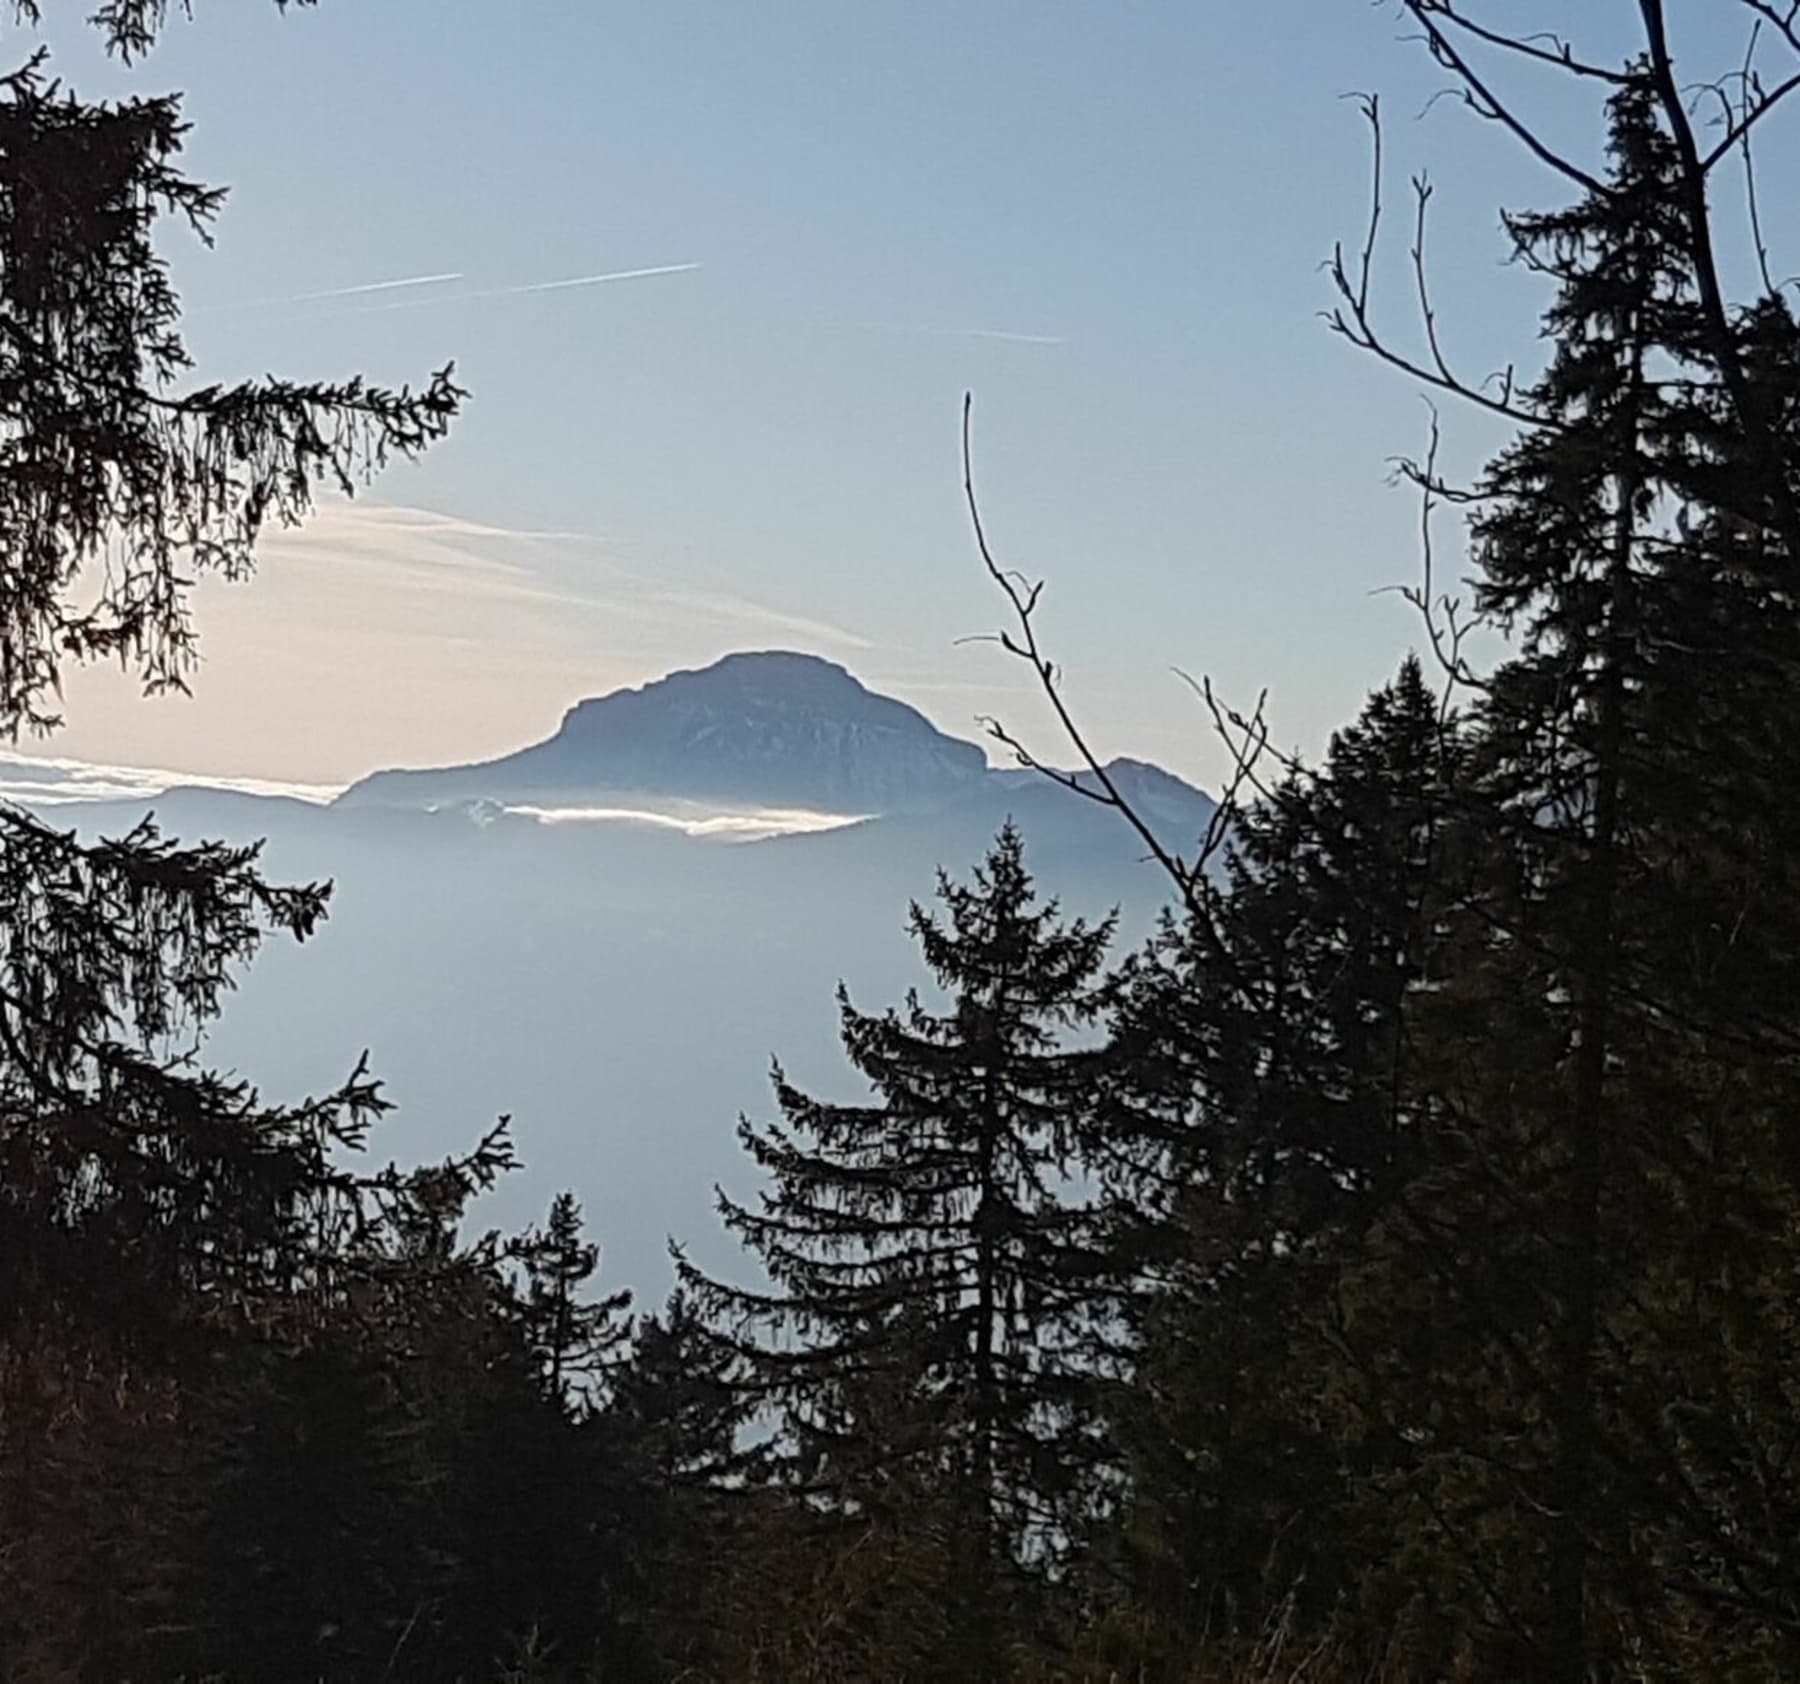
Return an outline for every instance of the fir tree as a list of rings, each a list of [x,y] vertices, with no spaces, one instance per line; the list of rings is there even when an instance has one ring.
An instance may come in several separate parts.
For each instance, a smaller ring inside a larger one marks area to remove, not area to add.
[[[520,1311],[526,1341],[549,1397],[561,1406],[573,1406],[589,1393],[630,1336],[630,1324],[619,1319],[632,1303],[630,1290],[620,1290],[598,1299],[583,1302],[581,1291],[600,1266],[600,1247],[582,1238],[582,1209],[572,1194],[564,1191],[553,1199],[545,1226],[518,1237],[507,1249],[523,1274]]]
[[[720,1195],[723,1217],[768,1273],[769,1289],[738,1288],[683,1271],[698,1304],[734,1331],[757,1397],[778,1411],[790,1475],[844,1512],[942,1539],[965,1678],[996,1672],[1013,1605],[1001,1587],[1049,1546],[1093,1454],[1080,1374],[1106,1302],[1107,1264],[1093,1244],[1093,1216],[1074,1183],[1077,1137],[1091,1100],[1094,1054],[1058,1042],[1095,1018],[1097,979],[1113,926],[1061,922],[1055,903],[1038,905],[1018,833],[1008,825],[969,886],[940,879],[941,918],[914,906],[911,928],[949,1004],[934,1013],[914,993],[902,1011],[862,1014],[839,992],[844,1046],[880,1103],[847,1106],[809,1098],[776,1072],[782,1124],[739,1129],[746,1151],[773,1183],[754,1208]]]
[[[756,1546],[744,1475],[755,1462],[755,1447],[739,1444],[747,1406],[735,1355],[705,1324],[679,1288],[659,1313],[641,1318],[631,1350],[609,1374],[604,1405],[588,1426],[604,1460],[624,1565],[623,1605],[658,1676],[731,1676],[726,1664],[731,1586]]]
[[[1795,1573],[1784,1531],[1794,1495],[1783,1461],[1749,1419],[1785,1417],[1768,1380],[1796,1355],[1788,1319],[1760,1308],[1792,1262],[1769,1122],[1790,1101],[1794,936],[1783,835],[1791,825],[1796,711],[1775,674],[1793,669],[1795,620],[1783,589],[1764,442],[1744,437],[1695,296],[1678,159],[1651,88],[1639,79],[1613,100],[1609,180],[1568,212],[1509,219],[1522,259],[1555,282],[1549,367],[1525,398],[1541,422],[1500,455],[1471,495],[1479,603],[1518,646],[1481,687],[1457,821],[1470,857],[1433,935],[1439,988],[1413,1012],[1412,1107],[1426,1145],[1417,1171],[1340,1289],[1346,1396],[1411,1471],[1385,1490],[1407,1506],[1394,1535],[1415,1540],[1382,1574],[1425,1620],[1456,1630],[1453,1603],[1480,1611],[1463,1636],[1486,1667],[1575,1678],[1712,1633],[1748,1666],[1765,1664],[1793,1629]],[[1795,367],[1792,319],[1775,303],[1745,315],[1734,350],[1775,391]]]
[[[1724,534],[1772,533],[1766,450],[1733,425],[1726,380],[1697,302],[1678,149],[1642,81],[1613,100],[1607,189],[1562,214],[1511,219],[1521,253],[1559,286],[1546,326],[1556,350],[1533,399],[1546,424],[1501,455],[1482,485],[1474,530],[1482,606],[1521,637],[1520,653],[1499,668],[1478,712],[1481,753],[1504,871],[1482,909],[1507,944],[1474,961],[1512,994],[1540,999],[1547,1051],[1510,1170],[1483,1178],[1522,1202],[1503,1297],[1524,1314],[1510,1325],[1521,1397],[1537,1399],[1554,1441],[1537,1467],[1527,1402],[1498,1466],[1551,1517],[1540,1647],[1568,1677],[1642,1642],[1635,1613],[1651,1558],[1704,1599],[1723,1596],[1757,1619],[1794,1613],[1792,1571],[1741,1545],[1739,1505],[1768,1503],[1682,1440],[1681,1355],[1710,1317],[1659,1315],[1662,1249],[1690,1250],[1695,1229],[1768,1228],[1759,1200],[1721,1209],[1720,1146],[1765,1156],[1743,1128],[1764,1100],[1708,1078],[1728,1046],[1792,1000],[1791,986],[1746,988],[1745,957],[1800,952],[1769,932],[1725,933],[1744,914],[1746,877],[1766,895],[1788,870],[1769,838],[1793,808],[1776,768],[1794,768],[1793,706],[1768,690],[1768,656],[1793,659],[1795,620],[1776,593],[1744,591],[1747,553],[1720,553]],[[1739,323],[1750,359],[1768,371],[1771,347],[1792,376],[1793,322],[1779,305]],[[1726,663],[1682,656],[1698,632]],[[1530,1595],[1520,1594],[1517,1615],[1537,1623]],[[1476,1139],[1484,1103],[1471,1095]]]
[[[1207,930],[1173,919],[1122,973],[1112,1001],[1107,1110],[1115,1243],[1138,1264],[1133,1372],[1111,1406],[1134,1476],[1123,1529],[1109,1547],[1177,1657],[1198,1631],[1256,1637],[1273,1618],[1326,1621],[1361,1570],[1348,1473],[1373,1452],[1323,1408],[1336,1360],[1329,1331],[1338,1270],[1419,1167],[1407,1012],[1423,985],[1452,842],[1460,741],[1410,658],[1353,725],[1336,734],[1318,771],[1295,770],[1238,819],[1221,892],[1206,905]]]
[[[361,1067],[334,1091],[295,1107],[270,1105],[248,1083],[206,1071],[197,1046],[235,972],[271,932],[307,937],[325,910],[323,887],[273,888],[261,876],[255,850],[169,843],[148,823],[110,841],[82,841],[16,809],[0,812],[0,1466],[0,1671],[10,1677],[155,1676],[183,1646],[210,1642],[183,1589],[207,1528],[229,1507],[220,1484],[189,1480],[210,1393],[249,1365],[249,1351],[308,1346],[338,1317],[356,1318],[404,1274],[422,1294],[432,1273],[356,1238],[391,1234],[422,1195],[405,1177],[357,1177],[347,1161],[384,1105]],[[46,730],[67,669],[115,660],[154,690],[182,686],[196,658],[187,591],[199,574],[245,577],[266,524],[299,520],[320,486],[349,493],[394,455],[411,456],[445,433],[462,397],[445,370],[416,392],[345,383],[255,381],[228,387],[193,382],[161,241],[173,225],[204,237],[223,196],[177,168],[185,130],[175,96],[89,103],[49,77],[42,53],[0,82],[0,624],[0,736]],[[119,0],[92,20],[127,57],[147,49],[167,6]],[[506,1159],[497,1138],[449,1172],[466,1189],[485,1183]]]

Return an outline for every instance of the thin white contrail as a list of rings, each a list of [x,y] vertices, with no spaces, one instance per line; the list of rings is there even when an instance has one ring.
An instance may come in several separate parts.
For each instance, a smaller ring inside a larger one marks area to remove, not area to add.
[[[462,272],[442,273],[384,280],[310,292],[209,307],[192,313],[198,315],[208,315],[226,311],[236,311],[289,306],[304,303],[385,292],[400,289],[446,284],[464,279]]]
[[[273,301],[281,303],[294,303],[376,293],[399,289],[450,283],[465,278],[461,272],[442,273],[386,280],[311,292]]]
[[[993,329],[969,328],[948,331],[959,336],[994,340],[1020,344],[1044,346],[1061,346],[1068,342],[1063,335],[1044,335]]]
[[[1053,347],[1065,346],[1069,341],[1066,336],[974,327],[945,327],[893,322],[871,322],[862,325],[877,331],[941,338],[975,338],[1030,346]]]
[[[502,296],[518,293],[532,293],[580,287],[604,283],[695,271],[701,268],[702,264],[695,262],[633,269],[515,286],[467,296]]]
[[[342,314],[371,313],[410,309],[591,286],[600,284],[692,272],[703,268],[702,263],[690,262],[617,271],[502,287],[453,292],[423,299],[409,299],[398,302],[365,306]]]

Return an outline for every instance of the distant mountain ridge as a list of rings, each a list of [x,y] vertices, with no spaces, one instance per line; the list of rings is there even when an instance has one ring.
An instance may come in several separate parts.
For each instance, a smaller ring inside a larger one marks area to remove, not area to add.
[[[870,690],[841,666],[814,655],[785,651],[732,653],[704,669],[679,671],[645,685],[582,701],[569,710],[555,736],[518,752],[472,766],[378,772],[353,785],[338,799],[343,803],[417,806],[486,799],[513,804],[567,805],[628,794],[849,814],[876,814],[934,806],[980,785],[990,772],[980,747],[940,732],[925,716],[903,702]]]

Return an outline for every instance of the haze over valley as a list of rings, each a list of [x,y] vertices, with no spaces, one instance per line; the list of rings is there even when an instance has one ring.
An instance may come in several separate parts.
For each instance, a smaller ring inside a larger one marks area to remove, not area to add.
[[[769,1062],[778,1055],[795,1079],[850,1099],[863,1091],[843,1060],[834,991],[841,978],[863,1009],[880,1010],[926,980],[905,924],[911,900],[930,901],[938,867],[966,877],[1009,816],[1022,829],[1032,870],[1075,913],[1122,911],[1126,940],[1146,931],[1169,886],[1118,816],[1028,770],[993,767],[983,746],[942,732],[914,708],[869,690],[839,663],[791,651],[750,651],[631,690],[577,701],[550,739],[481,765],[383,771],[341,790],[183,786],[178,777],[15,760],[0,766],[0,790],[87,834],[118,834],[150,811],[172,836],[265,842],[272,880],[333,879],[331,917],[313,940],[267,942],[204,1048],[204,1057],[252,1076],[271,1098],[294,1100],[338,1081],[365,1047],[397,1110],[378,1136],[376,1152],[423,1160],[458,1149],[500,1114],[511,1114],[524,1166],[479,1207],[475,1219],[513,1228],[533,1221],[558,1189],[578,1188],[606,1250],[605,1278],[656,1304],[669,1284],[665,1240],[672,1233],[715,1268],[738,1266],[711,1208],[715,1180],[749,1191],[734,1122],[769,1110]],[[1172,845],[1191,849],[1213,811],[1207,795],[1151,765],[1120,761],[1110,769]]]

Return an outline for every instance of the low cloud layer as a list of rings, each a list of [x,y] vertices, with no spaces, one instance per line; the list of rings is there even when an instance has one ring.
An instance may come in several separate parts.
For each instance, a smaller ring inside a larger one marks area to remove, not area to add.
[[[149,800],[177,787],[195,787],[249,795],[288,798],[314,804],[325,804],[341,792],[342,785],[298,783],[251,777],[212,776],[162,768],[100,764],[61,757],[38,758],[20,755],[0,755],[0,800],[38,806],[59,806],[77,802]]]

